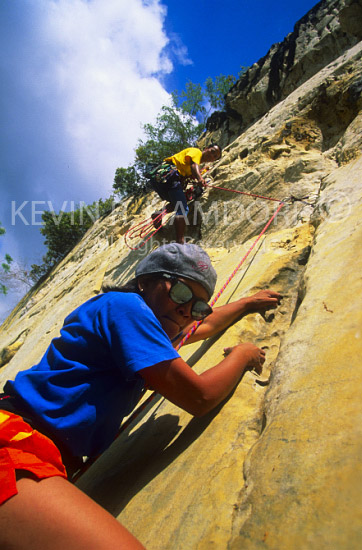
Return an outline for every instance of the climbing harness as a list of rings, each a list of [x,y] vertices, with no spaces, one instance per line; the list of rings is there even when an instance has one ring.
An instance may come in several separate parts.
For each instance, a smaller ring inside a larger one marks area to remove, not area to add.
[[[165,163],[160,163],[158,164],[151,164],[148,168],[144,175],[149,180],[151,184],[154,182],[166,184],[170,183],[178,176],[178,172],[173,164]]]
[[[204,191],[203,186],[195,183],[187,188],[190,178],[181,176],[175,166],[164,162],[159,164],[153,163],[149,164],[144,175],[149,180],[150,184],[165,185],[170,185],[175,181],[181,178],[183,189],[187,202],[194,201],[201,197]],[[168,212],[167,208],[161,211],[157,216],[154,214],[133,226],[126,232],[124,237],[126,246],[132,250],[136,250],[143,247],[167,222],[163,224],[163,219]],[[138,238],[139,242],[133,246],[131,241]],[[201,173],[203,174],[207,172],[205,168]],[[156,186],[155,190],[158,192]]]

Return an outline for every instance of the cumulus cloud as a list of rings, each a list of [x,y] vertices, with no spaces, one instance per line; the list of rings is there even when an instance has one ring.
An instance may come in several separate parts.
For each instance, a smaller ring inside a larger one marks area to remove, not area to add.
[[[103,166],[117,166],[130,160],[135,143],[140,134],[140,123],[154,118],[162,104],[168,101],[168,96],[156,76],[173,70],[171,62],[163,53],[168,41],[162,29],[164,9],[157,1],[145,5],[139,0],[96,0],[89,2],[78,0],[64,0],[56,3],[50,2],[51,7],[42,21],[41,35],[43,44],[52,43],[53,87],[63,100],[63,123],[81,170],[89,177],[92,173],[102,178]]]
[[[161,105],[168,101],[168,95],[158,80],[159,75],[172,71],[172,63],[164,53],[168,40],[162,27],[166,9],[157,1],[144,3],[140,0],[92,0],[63,0],[55,1],[33,0],[28,3],[28,19],[22,18],[21,25],[26,32],[23,37],[17,32],[15,15],[13,33],[15,49],[11,51],[12,67],[20,67],[19,71],[9,72],[13,88],[17,90],[16,99],[31,109],[31,102],[36,109],[32,113],[26,113],[25,121],[32,125],[25,130],[38,135],[44,123],[45,132],[44,139],[61,143],[71,164],[87,181],[87,185],[96,187],[109,185],[116,166],[130,162],[142,122],[154,119]],[[14,4],[20,10],[20,3],[15,0]]]
[[[167,52],[172,50],[163,28],[167,8],[158,0],[29,0],[14,0],[0,4],[0,42],[2,54],[0,64],[2,75],[1,163],[3,168],[0,183],[8,198],[1,201],[0,218],[9,225],[9,200],[14,199],[62,201],[68,199],[91,201],[110,194],[115,170],[118,166],[126,166],[133,161],[133,152],[138,138],[142,136],[141,124],[154,120],[162,105],[169,101],[169,95],[162,85],[162,76],[172,71],[173,66]]]
[[[7,231],[3,244],[6,251],[16,248],[22,259],[34,262],[35,256],[40,260],[45,251],[39,229],[31,224],[30,201],[46,201],[43,208],[48,208],[48,200],[59,210],[65,200],[90,202],[110,195],[115,171],[118,166],[127,166],[133,162],[135,145],[142,134],[141,124],[153,121],[162,106],[171,100],[161,80],[174,69],[171,57],[179,63],[188,63],[187,51],[175,36],[167,37],[163,26],[167,11],[161,0],[26,0],[7,0],[0,3],[1,90],[0,139],[1,187],[0,218]],[[14,210],[25,201],[29,201],[22,211],[29,224],[25,224],[18,215],[14,221]]]

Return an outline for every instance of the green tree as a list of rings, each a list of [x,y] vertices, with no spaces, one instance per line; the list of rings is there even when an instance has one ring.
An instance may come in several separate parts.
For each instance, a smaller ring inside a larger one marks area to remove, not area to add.
[[[186,83],[185,89],[180,92],[176,90],[172,93],[172,106],[163,106],[154,124],[146,123],[143,127],[146,139],[138,141],[135,151],[135,163],[127,168],[117,168],[115,175],[113,187],[115,193],[121,196],[135,195],[146,192],[148,188],[148,182],[145,176],[150,165],[160,163],[165,158],[187,147],[194,145],[204,129],[206,121],[212,110],[225,108],[225,95],[236,80],[234,76],[219,75],[214,80],[210,77],[206,80],[203,86],[190,81]]]
[[[8,286],[5,284],[7,276],[9,273],[13,259],[12,258],[9,254],[5,254],[4,260],[1,264],[0,281],[0,294],[2,294],[6,295],[8,290]],[[0,236],[4,235],[6,231],[5,230],[0,221]]]
[[[136,155],[135,162],[135,167],[138,172],[144,172],[148,163],[158,162],[193,143],[199,137],[201,128],[193,116],[188,113],[178,109],[173,105],[172,107],[166,106],[162,107],[154,125],[146,123],[143,127],[147,140],[139,140],[138,145],[135,150]]]
[[[116,169],[114,180],[113,188],[116,193],[120,195],[135,194],[139,190],[137,182],[138,177],[136,170],[134,166],[130,166],[126,168],[121,167]]]
[[[206,96],[210,104],[210,109],[225,110],[225,96],[237,79],[232,75],[223,75],[221,74],[213,80],[211,77],[207,78],[205,82]]]
[[[189,80],[186,84],[185,89],[180,92],[176,90],[172,93],[173,103],[175,107],[179,109],[193,117],[197,118],[204,117],[206,113],[206,110],[204,105],[205,101],[205,90],[200,84],[196,84]],[[210,79],[212,81],[211,76]]]
[[[236,81],[236,77],[232,75],[225,75],[221,74],[214,78],[208,77],[202,87],[200,84],[195,84],[190,81],[186,83],[185,89],[180,92],[174,91],[172,95],[175,106],[185,112],[196,118],[199,122],[202,128],[205,126],[207,119],[213,110],[224,110],[226,106],[225,103],[225,97],[227,93]]]
[[[43,227],[39,230],[45,238],[44,244],[48,247],[46,254],[42,257],[43,263],[40,265],[34,264],[31,266],[30,277],[35,283],[44,276],[71,251],[97,219],[112,211],[114,204],[114,198],[110,197],[109,199],[96,201],[89,205],[81,204],[76,208],[70,212],[60,211],[58,214],[53,211],[44,211],[42,215]]]

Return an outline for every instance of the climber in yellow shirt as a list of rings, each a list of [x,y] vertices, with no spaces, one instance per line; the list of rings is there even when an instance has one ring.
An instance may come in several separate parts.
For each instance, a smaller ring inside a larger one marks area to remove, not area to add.
[[[206,185],[199,168],[202,163],[213,162],[220,159],[221,155],[221,147],[214,143],[206,147],[203,151],[194,147],[187,148],[172,156],[165,158],[164,162],[151,180],[151,184],[153,188],[163,200],[169,201],[168,211],[175,210],[175,222],[176,242],[183,244],[187,214],[189,210],[184,190],[185,179],[190,178],[194,179],[199,186]],[[152,217],[157,217],[159,213],[155,213]]]

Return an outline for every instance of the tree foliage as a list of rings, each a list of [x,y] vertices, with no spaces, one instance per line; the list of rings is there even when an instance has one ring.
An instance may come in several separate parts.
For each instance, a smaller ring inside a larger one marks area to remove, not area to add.
[[[12,257],[8,254],[6,253],[4,257],[4,259],[1,264],[0,279],[0,294],[2,294],[6,295],[8,290],[8,287],[6,279],[7,279],[10,271],[12,261],[13,261]],[[4,235],[6,231],[5,230],[0,221],[0,236]]]
[[[43,263],[40,265],[33,264],[31,267],[30,278],[35,282],[50,272],[53,267],[65,257],[80,240],[97,219],[111,211],[114,205],[114,200],[111,196],[109,199],[96,201],[90,205],[86,205],[82,203],[76,208],[69,212],[59,211],[58,215],[53,211],[44,211],[42,215],[43,226],[40,230],[45,239],[44,243],[48,248],[47,253],[42,257]]]
[[[225,75],[221,74],[214,79],[209,76],[202,87],[200,84],[195,84],[190,81],[187,82],[185,89],[180,92],[174,91],[172,95],[174,103],[180,109],[198,120],[201,126],[204,127],[207,119],[214,110],[221,110],[225,109],[225,96],[235,82],[237,77],[230,75]]]
[[[120,195],[135,194],[139,191],[137,180],[137,174],[136,170],[134,166],[130,166],[126,168],[121,167],[116,169],[114,180],[113,188],[116,193]]]
[[[147,137],[146,141],[139,140],[138,145],[135,151],[136,155],[135,166],[138,171],[142,171],[148,162],[158,162],[195,142],[200,133],[200,126],[190,114],[179,109],[174,105],[173,107],[163,106],[160,113],[157,117],[155,124],[147,124],[143,127]]]
[[[163,106],[154,124],[148,123],[142,126],[147,139],[138,141],[135,151],[135,159],[134,164],[126,168],[117,168],[115,175],[113,187],[115,193],[121,196],[135,195],[146,192],[148,188],[145,174],[150,164],[160,163],[165,158],[187,147],[194,145],[204,129],[206,121],[212,110],[225,108],[225,95],[236,80],[232,75],[219,75],[214,80],[210,77],[206,80],[203,86],[190,81],[186,83],[185,89],[180,92],[176,90],[172,94],[172,106]]]

